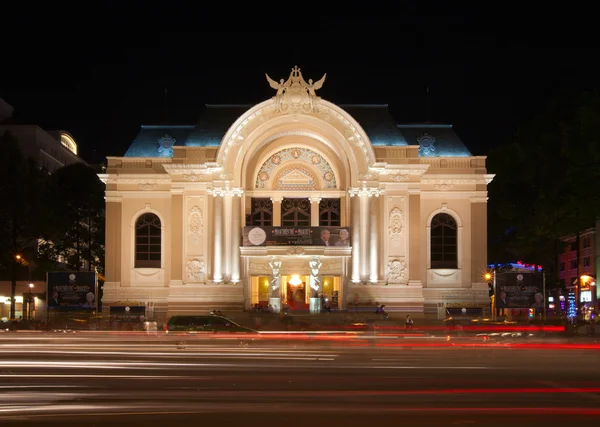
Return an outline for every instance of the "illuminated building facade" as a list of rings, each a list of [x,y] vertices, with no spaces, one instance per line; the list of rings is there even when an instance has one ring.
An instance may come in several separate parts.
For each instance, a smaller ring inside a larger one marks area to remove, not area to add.
[[[420,313],[445,302],[489,305],[488,288],[483,277],[487,263],[487,186],[493,177],[486,172],[485,157],[471,155],[449,124],[395,124],[385,105],[336,105],[316,95],[325,79],[305,81],[299,69],[294,68],[286,81],[267,78],[276,96],[254,106],[208,105],[195,126],[144,126],[123,157],[109,157],[106,172],[100,176],[106,184],[106,278],[103,301],[104,308],[121,301],[143,302],[155,317],[200,312],[210,308],[225,310],[248,309],[258,304],[279,310],[283,305],[318,312],[325,303],[344,310],[358,298],[359,305],[385,304],[388,308]]]

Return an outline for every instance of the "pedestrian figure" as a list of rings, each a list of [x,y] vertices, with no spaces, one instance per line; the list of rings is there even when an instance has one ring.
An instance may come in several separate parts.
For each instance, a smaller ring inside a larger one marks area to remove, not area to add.
[[[410,315],[406,315],[405,324],[405,326],[407,330],[411,330],[413,327],[413,323],[414,323]]]

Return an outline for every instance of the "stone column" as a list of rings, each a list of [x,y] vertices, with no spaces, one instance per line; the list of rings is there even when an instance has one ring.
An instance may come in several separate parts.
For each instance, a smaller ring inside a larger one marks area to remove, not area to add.
[[[270,295],[269,302],[274,313],[279,313],[281,309],[281,278],[280,271],[282,263],[280,259],[274,257],[269,264],[272,270],[272,273],[269,286],[270,291]]]
[[[361,189],[359,194],[360,202],[360,273],[361,281],[369,281],[369,258],[370,260],[369,251],[370,250],[369,233],[370,229],[369,224],[370,213],[369,212],[369,198],[366,189]]]
[[[379,278],[378,272],[379,272],[378,256],[379,248],[379,232],[378,228],[379,216],[379,205],[380,203],[379,192],[375,191],[373,195],[369,194],[370,198],[370,265],[370,270],[369,281],[372,283],[377,283]]]
[[[430,242],[421,242],[421,203],[419,190],[409,190],[408,207],[409,213],[408,230],[409,234],[408,238],[409,242],[409,285],[412,282],[421,282],[421,262],[422,244],[428,245]]]
[[[319,295],[320,290],[321,292],[321,282],[320,269],[322,265],[321,261],[317,256],[309,260],[309,266],[311,271],[310,278],[310,313],[319,313],[321,308],[321,301]]]
[[[227,189],[223,197],[223,252],[224,256],[223,263],[224,268],[223,272],[224,282],[230,282],[232,275],[232,209],[232,192]]]
[[[235,189],[232,202],[232,223],[231,246],[231,280],[233,283],[237,283],[241,281],[240,263],[240,240],[242,229],[240,225],[241,217],[241,202],[242,190],[237,191]]]
[[[475,197],[471,199],[471,283],[484,283],[482,272],[487,271],[487,197]],[[458,240],[459,230],[457,228],[457,244],[463,243]],[[457,248],[460,255],[463,252]]]
[[[321,199],[321,197],[316,196],[312,196],[310,197],[311,209],[311,226],[314,227],[318,227],[319,225],[319,206]]]
[[[272,225],[275,227],[281,226],[281,203],[283,199],[283,197],[279,196],[272,196],[271,200],[273,204],[273,208]]]
[[[184,220],[183,213],[183,189],[171,189],[171,245],[170,249],[171,261],[171,268],[170,281],[182,283],[183,265],[184,264],[182,255],[183,249],[183,224]]]
[[[352,239],[351,243],[352,247],[352,256],[351,279],[352,283],[360,283],[360,253],[361,249],[360,234],[360,197],[355,196],[351,189],[349,192],[351,200],[351,211],[352,227],[351,229]]]
[[[106,202],[105,215],[106,239],[105,243],[107,249],[105,257],[105,284],[111,285],[122,282],[121,271],[122,226],[122,205],[120,196],[114,196],[106,195]],[[135,233],[135,228],[127,228],[130,232]],[[133,267],[135,260],[131,259],[131,267]]]
[[[214,192],[213,194],[214,198],[214,209],[213,246],[213,282],[218,283],[223,281],[223,194]]]

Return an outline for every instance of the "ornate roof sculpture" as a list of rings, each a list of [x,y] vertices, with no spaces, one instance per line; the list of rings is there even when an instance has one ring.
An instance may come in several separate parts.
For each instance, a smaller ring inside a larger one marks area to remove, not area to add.
[[[294,111],[305,112],[317,112],[317,102],[319,98],[316,94],[316,90],[321,89],[326,77],[326,72],[321,79],[315,82],[311,79],[306,82],[303,78],[300,67],[295,66],[291,71],[287,81],[280,79],[279,83],[272,79],[266,73],[265,76],[271,87],[277,91],[275,98],[276,102],[276,111],[285,113]]]

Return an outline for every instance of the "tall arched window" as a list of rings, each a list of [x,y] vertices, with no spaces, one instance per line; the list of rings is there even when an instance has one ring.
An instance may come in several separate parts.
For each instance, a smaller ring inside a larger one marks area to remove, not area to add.
[[[458,261],[457,252],[458,247],[457,236],[457,225],[455,219],[450,215],[446,213],[439,213],[432,218],[431,225],[431,269],[454,269],[458,268]]]
[[[282,202],[281,208],[282,220],[282,226],[294,227],[311,226],[311,205],[309,199],[291,199],[285,198]]]
[[[161,222],[157,215],[150,213],[144,213],[137,219],[135,227],[135,268],[161,268]]]
[[[252,198],[251,203],[251,222],[247,225],[261,226],[263,227],[272,226],[273,207],[273,203],[270,199],[266,198]]]
[[[319,225],[322,226],[332,227],[341,225],[340,206],[340,199],[329,199],[325,198],[320,201],[319,206]]]

